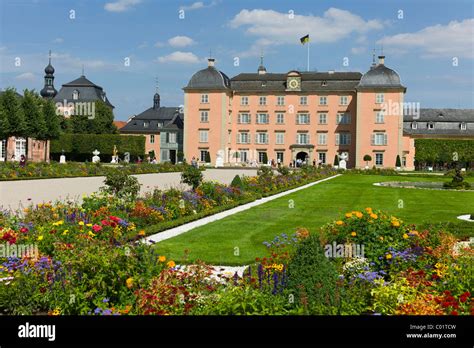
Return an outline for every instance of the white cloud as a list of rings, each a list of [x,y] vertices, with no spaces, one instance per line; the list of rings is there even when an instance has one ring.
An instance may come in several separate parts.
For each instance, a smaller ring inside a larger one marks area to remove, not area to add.
[[[158,48],[166,46],[165,45],[165,43],[161,42],[157,42],[153,45]]]
[[[168,42],[172,47],[185,47],[191,45],[195,43],[194,40],[186,36],[176,36],[174,37],[169,39]]]
[[[366,52],[366,47],[354,47],[352,48],[351,49],[351,53],[357,55],[361,54]]]
[[[204,8],[204,3],[200,1],[199,2],[195,2],[192,4],[188,6],[181,6],[180,9],[190,11],[198,9]]]
[[[328,43],[337,41],[347,37],[353,33],[361,35],[373,30],[378,30],[383,28],[382,22],[378,20],[366,20],[348,11],[342,10],[335,8],[329,8],[321,17],[310,15],[305,16],[295,14],[291,17],[289,13],[283,13],[272,10],[264,10],[260,9],[250,10],[244,9],[233,18],[229,23],[232,28],[247,27],[246,33],[261,39],[266,39],[266,44],[300,44],[299,38],[309,33],[311,42],[320,43]]]
[[[26,72],[21,74],[14,77],[18,80],[23,81],[28,81],[32,82],[36,80],[36,76],[32,73],[30,72]]]
[[[452,21],[445,25],[439,24],[427,27],[419,31],[412,33],[403,33],[384,37],[377,42],[377,44],[383,44],[386,51],[398,51],[409,52],[413,49],[421,49],[423,57],[431,58],[436,57],[453,57],[474,58],[474,18],[459,21]]]
[[[104,9],[110,12],[125,12],[133,8],[133,6],[139,4],[143,0],[118,0],[114,2],[110,2],[105,4]]]
[[[56,38],[53,40],[53,43],[63,43],[64,41],[64,39],[60,37]]]
[[[169,63],[167,62],[180,63],[189,64],[200,63],[201,61],[196,55],[191,52],[188,52],[177,51],[165,56],[158,57],[157,61],[161,63]]]

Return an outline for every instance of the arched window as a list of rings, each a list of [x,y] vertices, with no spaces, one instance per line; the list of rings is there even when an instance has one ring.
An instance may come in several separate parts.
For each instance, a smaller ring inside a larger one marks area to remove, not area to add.
[[[78,100],[79,98],[79,92],[78,90],[74,90],[72,96],[73,100]]]

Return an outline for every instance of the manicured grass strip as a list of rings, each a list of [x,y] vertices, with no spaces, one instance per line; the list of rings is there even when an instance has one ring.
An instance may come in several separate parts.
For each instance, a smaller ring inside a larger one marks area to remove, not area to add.
[[[256,257],[265,256],[266,250],[262,243],[271,240],[280,233],[291,233],[298,227],[306,227],[312,232],[316,232],[323,225],[336,219],[347,211],[360,210],[369,207],[386,211],[400,218],[408,223],[419,224],[426,222],[447,222],[459,223],[458,215],[470,213],[471,208],[474,204],[474,192],[464,192],[433,190],[421,190],[373,186],[373,183],[388,181],[448,181],[450,178],[405,178],[385,176],[357,175],[346,174],[337,178],[275,200],[254,208],[192,230],[184,234],[159,243],[155,246],[161,253],[182,262],[184,250],[189,250],[189,260],[200,259],[212,264],[233,265],[240,265],[252,263]],[[473,182],[472,177],[467,180]]]

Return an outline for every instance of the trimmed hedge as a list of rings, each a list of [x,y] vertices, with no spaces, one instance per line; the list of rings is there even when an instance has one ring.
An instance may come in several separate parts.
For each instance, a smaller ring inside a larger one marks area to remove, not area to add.
[[[416,151],[415,155],[415,159],[419,164],[424,163],[428,164],[445,163],[452,163],[456,161],[453,158],[455,153],[457,153],[458,159],[459,162],[468,164],[474,162],[474,140],[462,140],[440,139],[415,139],[415,146]]]
[[[51,141],[51,148],[50,152],[53,159],[59,159],[63,149],[68,160],[79,161],[86,159],[90,161],[92,157],[92,153],[96,148],[100,153],[101,161],[109,161],[113,153],[114,146],[115,144],[121,158],[125,152],[129,152],[132,158],[140,157],[144,159],[145,151],[145,136],[106,134],[63,134],[57,139]]]

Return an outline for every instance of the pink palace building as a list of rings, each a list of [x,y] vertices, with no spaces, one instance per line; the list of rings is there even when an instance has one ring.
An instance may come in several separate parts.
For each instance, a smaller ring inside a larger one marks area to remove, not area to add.
[[[348,168],[362,168],[367,165],[371,167],[396,168],[396,158],[400,157],[401,167],[406,170],[414,170],[414,140],[403,133],[403,102],[406,89],[401,83],[399,75],[384,64],[384,56],[379,56],[378,64],[373,63],[369,71],[364,74],[357,72],[301,72],[293,70],[286,73],[269,73],[263,65],[263,59],[256,73],[242,73],[230,79],[226,74],[216,69],[214,59],[208,59],[208,67],[195,73],[184,90],[184,154],[188,161],[194,157],[203,163],[210,158],[211,164],[222,163],[226,165],[261,164],[266,160],[287,165],[298,159],[319,164],[333,164],[336,155],[346,155]],[[370,155],[371,161],[363,160],[366,155]]]

